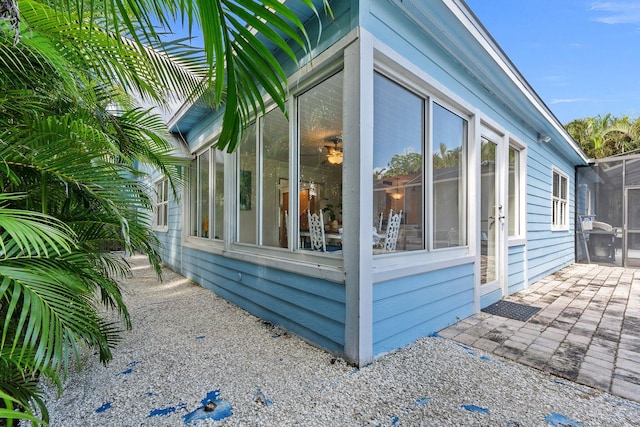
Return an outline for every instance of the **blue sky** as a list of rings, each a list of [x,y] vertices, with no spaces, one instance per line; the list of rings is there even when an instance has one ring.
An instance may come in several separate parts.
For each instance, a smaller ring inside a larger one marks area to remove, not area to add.
[[[640,0],[595,1],[591,0],[465,0],[469,6],[534,89],[563,124],[574,119],[610,113],[619,117],[625,115],[635,118],[640,116],[640,11]]]

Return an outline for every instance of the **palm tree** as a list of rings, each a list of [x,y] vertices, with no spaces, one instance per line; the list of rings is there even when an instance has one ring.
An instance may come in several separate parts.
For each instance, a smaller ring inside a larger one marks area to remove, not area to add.
[[[627,116],[619,117],[621,118],[613,117],[610,113],[603,116],[589,117],[575,120],[564,126],[569,133],[590,158],[602,158],[637,150],[640,146],[640,117],[634,121]]]
[[[606,137],[606,129],[611,123],[611,115],[592,117],[577,119],[564,126],[569,133],[580,146],[587,156],[594,158],[598,158],[605,157],[611,154],[609,148],[605,145]]]
[[[174,190],[180,183],[180,161],[173,158],[167,130],[157,115],[136,105],[131,95],[161,103],[173,96],[225,108],[221,146],[233,150],[246,123],[262,108],[262,88],[273,97],[283,110],[286,90],[282,67],[260,41],[264,36],[292,58],[296,58],[287,38],[305,48],[309,45],[301,22],[278,1],[192,0],[109,1],[21,0],[19,13],[16,0],[0,2],[0,15],[9,19],[0,23],[0,320],[0,422],[10,424],[15,417],[35,421],[34,410],[46,421],[46,406],[39,396],[37,381],[42,374],[58,382],[58,374],[81,347],[95,348],[104,363],[110,359],[121,325],[105,321],[98,312],[101,305],[118,311],[126,328],[130,326],[117,279],[129,272],[127,262],[103,250],[106,241],[111,245],[145,252],[159,273],[158,242],[148,228],[153,197],[138,167],[142,163],[151,164],[169,177]],[[203,29],[204,55],[181,39],[167,41],[162,30],[175,20],[184,18],[190,31],[196,23]],[[311,0],[300,0],[312,8]]]
[[[619,154],[626,153],[640,149],[640,117],[634,121],[628,116],[621,116],[623,117],[613,119],[610,125],[605,128],[604,132],[607,137],[608,143],[615,154]]]

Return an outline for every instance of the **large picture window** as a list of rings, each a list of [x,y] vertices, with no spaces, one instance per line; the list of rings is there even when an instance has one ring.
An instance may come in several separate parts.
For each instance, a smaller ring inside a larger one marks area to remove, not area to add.
[[[295,250],[341,253],[343,232],[342,225],[343,104],[343,71],[338,71],[315,85],[311,85],[293,99],[295,119],[290,123],[280,109],[275,108],[260,116],[244,130],[236,151],[234,200],[236,206],[233,242],[248,245]],[[195,155],[191,165],[190,200],[190,236],[213,239],[224,239],[224,166],[222,153],[211,147]],[[298,162],[291,165],[292,133],[296,135]],[[311,228],[310,217],[316,226]],[[299,178],[292,182],[291,176]]]
[[[466,227],[467,209],[466,204],[467,172],[466,150],[467,144],[467,121],[451,111],[436,103],[432,103],[432,154],[433,234],[432,248],[436,249],[466,245],[467,239]]]
[[[238,242],[275,247],[288,247],[288,239],[286,226],[288,198],[289,148],[289,123],[283,113],[278,109],[274,109],[257,119],[259,120],[246,129],[239,147],[238,176]]]
[[[552,227],[555,229],[568,229],[568,177],[557,170],[553,170],[552,187]]]
[[[238,148],[238,188],[236,193],[238,196],[238,204],[237,241],[243,243],[258,244],[258,223],[257,188],[256,184],[257,180],[257,156],[258,152],[257,145],[257,127],[254,122],[244,133]]]
[[[299,146],[299,181],[298,186],[299,248],[324,252],[339,251],[342,246],[342,178],[343,146],[344,142],[342,137],[343,123],[343,72],[339,72],[300,95],[297,99],[297,107]]]
[[[218,239],[224,239],[224,154],[215,148],[209,148],[197,155],[191,163],[190,172],[190,198],[191,202],[189,215],[191,224],[190,235],[196,237]]]
[[[299,164],[294,165],[300,178],[297,188],[288,181],[291,173],[290,156],[290,123],[282,112],[276,108],[261,116],[246,129],[238,147],[237,178],[237,242],[262,246],[288,248],[290,241],[298,242],[294,248],[306,250],[341,251],[342,159],[342,95],[343,73],[339,72],[302,93],[296,99],[296,118],[299,147]],[[323,218],[322,226],[317,229],[321,234],[319,238],[324,241],[324,245],[315,247],[311,246],[312,236],[308,218],[314,215],[318,219]],[[299,230],[291,237],[289,231],[294,224],[299,224]],[[298,210],[298,218],[289,214],[290,206]],[[299,194],[291,200],[291,190]]]
[[[375,228],[374,243],[374,251],[381,252],[392,250],[417,250],[424,249],[423,223],[424,219],[423,181],[424,169],[423,142],[425,137],[424,114],[425,100],[377,73],[374,82],[374,140],[373,155],[374,159],[373,180],[374,193],[373,198],[373,223]]]
[[[467,219],[467,153],[468,121],[441,105],[415,93],[376,73],[374,80],[373,215],[374,253],[402,251],[430,250],[467,245],[466,223]]]

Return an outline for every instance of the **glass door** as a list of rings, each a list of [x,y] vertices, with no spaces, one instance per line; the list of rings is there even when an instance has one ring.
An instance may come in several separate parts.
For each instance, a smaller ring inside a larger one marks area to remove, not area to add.
[[[630,267],[640,267],[640,188],[626,188],[625,201],[626,204],[625,215],[624,252],[623,257],[625,266]]]
[[[481,183],[479,224],[480,256],[480,276],[481,294],[485,294],[500,288],[500,270],[502,263],[503,243],[502,245],[505,215],[501,201],[500,183],[502,182],[499,175],[504,168],[500,168],[500,152],[501,148],[500,139],[497,135],[487,136],[483,133],[481,144],[480,165],[479,170]],[[485,134],[492,135],[489,131]]]

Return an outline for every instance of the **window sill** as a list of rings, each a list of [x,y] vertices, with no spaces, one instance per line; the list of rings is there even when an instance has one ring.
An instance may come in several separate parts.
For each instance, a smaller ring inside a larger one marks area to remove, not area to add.
[[[411,254],[406,252],[402,252],[388,256],[374,258],[373,279],[374,284],[403,277],[425,273],[466,264],[471,264],[476,261],[476,257],[470,254],[468,247],[463,247],[450,250],[438,251],[429,253],[425,251],[421,251]]]
[[[245,244],[233,244],[230,249],[226,249],[222,241],[187,236],[184,241],[184,246],[193,249],[261,266],[269,267],[306,276],[330,281],[338,283],[345,283],[345,276],[342,256],[327,254],[320,255],[301,251],[294,252],[283,248],[262,247]]]
[[[516,246],[522,246],[526,245],[526,238],[522,237],[509,237],[508,241],[508,245],[509,247]]]

